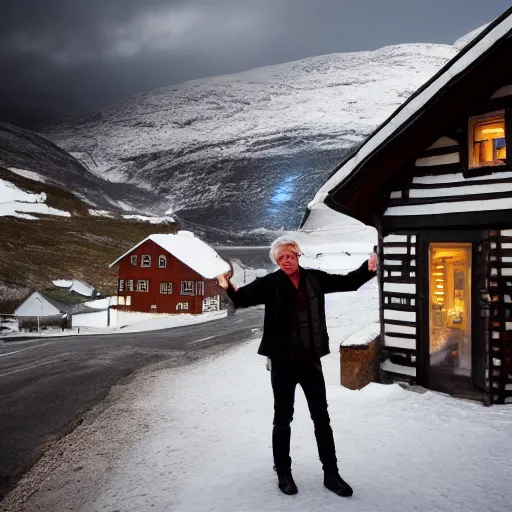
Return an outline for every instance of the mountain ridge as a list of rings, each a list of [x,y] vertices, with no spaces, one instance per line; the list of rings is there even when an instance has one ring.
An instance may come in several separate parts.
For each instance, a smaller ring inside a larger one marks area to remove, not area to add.
[[[124,202],[158,216],[168,212],[185,222],[208,227],[204,234],[211,242],[230,243],[215,227],[235,233],[253,233],[259,230],[261,237],[249,237],[246,242],[267,243],[277,231],[297,228],[304,207],[335,166],[413,93],[445,64],[483,27],[459,39],[454,45],[426,43],[413,43],[389,46],[373,51],[330,54],[277,65],[266,66],[234,74],[194,80],[137,94],[106,108],[96,109],[78,118],[38,128],[40,133],[70,153],[95,176],[118,186],[130,185],[141,194],[136,206],[132,198]]]

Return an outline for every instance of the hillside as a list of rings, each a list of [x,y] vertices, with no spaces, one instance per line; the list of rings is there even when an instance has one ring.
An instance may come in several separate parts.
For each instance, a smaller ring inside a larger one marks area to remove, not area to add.
[[[141,221],[124,219],[121,215],[103,216],[90,215],[88,205],[66,190],[17,175],[0,167],[0,181],[10,183],[19,189],[32,194],[43,194],[47,197],[44,203],[60,212],[70,212],[68,217],[41,214],[30,212],[32,219],[15,216],[0,216],[0,230],[2,237],[0,248],[0,313],[10,313],[31,290],[49,288],[53,279],[74,278],[88,282],[105,294],[116,292],[116,269],[109,269],[108,265],[128,249],[150,234],[155,232],[166,233],[176,232],[176,224],[166,223],[157,226]]]
[[[372,51],[321,56],[236,74],[192,81],[136,95],[108,108],[94,110],[80,118],[38,127],[39,131],[80,160],[92,174],[115,183],[133,185],[157,195],[157,200],[144,203],[144,207],[159,215],[167,211],[187,221],[240,234],[253,241],[255,236],[273,238],[273,230],[296,228],[306,204],[345,154],[378,126],[410,95],[459,51],[467,39],[453,45],[423,44],[405,44]],[[213,241],[228,243],[229,234],[213,231],[206,234]]]
[[[93,174],[74,157],[51,141],[33,132],[0,122],[0,165],[7,169],[11,168],[38,175],[38,180],[65,190],[70,190],[77,197],[92,207],[105,209],[118,212],[129,211],[133,209],[144,211],[143,205],[154,200],[154,196],[149,192],[128,184],[113,184]]]

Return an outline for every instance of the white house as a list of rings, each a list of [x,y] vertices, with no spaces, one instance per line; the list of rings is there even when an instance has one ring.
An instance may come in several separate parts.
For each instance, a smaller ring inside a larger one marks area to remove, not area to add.
[[[23,317],[42,317],[51,316],[68,313],[73,306],[70,304],[65,304],[45,296],[39,292],[34,292],[21,304],[20,304],[13,314]]]

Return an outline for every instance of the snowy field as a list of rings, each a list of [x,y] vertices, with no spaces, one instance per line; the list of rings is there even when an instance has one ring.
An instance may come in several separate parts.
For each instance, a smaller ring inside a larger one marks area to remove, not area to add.
[[[349,391],[339,385],[339,343],[352,333],[377,320],[377,289],[373,280],[356,293],[329,295],[327,302],[332,353],[323,359],[330,412],[337,445],[340,472],[354,488],[356,494],[350,499],[339,498],[323,487],[321,466],[317,454],[313,429],[302,390],[297,391],[291,450],[294,474],[299,490],[298,496],[289,497],[280,493],[272,466],[271,441],[272,417],[272,394],[265,359],[255,353],[260,339],[254,339],[221,355],[184,367],[141,374],[131,385],[128,392],[93,422],[77,428],[78,446],[68,440],[59,447],[58,465],[23,510],[78,510],[82,512],[198,511],[235,512],[303,511],[322,510],[328,511],[451,512],[509,512],[512,500],[510,434],[512,430],[512,407],[496,406],[491,408],[429,392],[422,394],[404,390],[397,385],[386,386],[373,384],[361,391]]]
[[[70,213],[50,207],[45,204],[47,197],[45,193],[35,194],[26,192],[20,189],[6,180],[0,179],[0,216],[11,216],[33,220],[38,218],[29,213],[34,213],[70,217]]]

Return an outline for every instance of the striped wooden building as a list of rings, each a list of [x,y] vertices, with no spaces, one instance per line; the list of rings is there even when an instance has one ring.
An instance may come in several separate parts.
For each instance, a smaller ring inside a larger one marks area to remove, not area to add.
[[[403,105],[339,166],[309,205],[302,224],[316,223],[326,208],[351,216],[377,228],[379,235],[382,375],[388,381],[401,380],[457,395],[480,399],[487,404],[512,402],[512,12],[512,8],[492,23]]]

